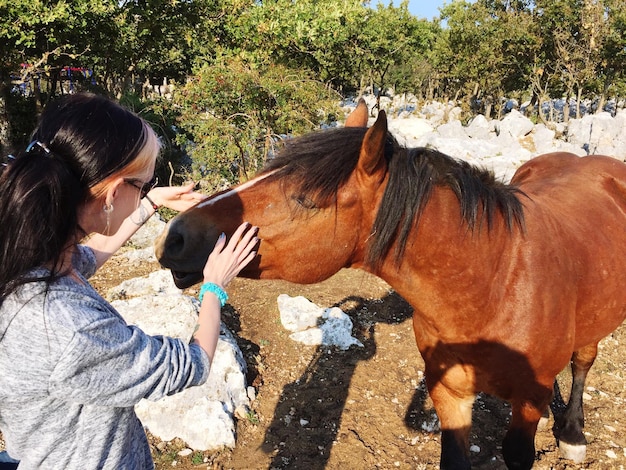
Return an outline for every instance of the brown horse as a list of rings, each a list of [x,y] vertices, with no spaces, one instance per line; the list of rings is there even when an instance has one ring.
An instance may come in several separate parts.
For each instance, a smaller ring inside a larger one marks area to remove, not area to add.
[[[532,159],[518,170],[510,184],[500,183],[490,173],[426,148],[403,149],[388,132],[385,113],[381,110],[374,125],[367,130],[367,109],[362,102],[348,119],[345,128],[316,132],[287,142],[280,154],[253,180],[215,196],[173,219],[157,243],[156,251],[161,264],[171,269],[178,287],[186,287],[200,281],[203,265],[220,232],[231,233],[244,219],[261,228],[258,258],[241,274],[249,278],[283,279],[298,283],[313,283],[326,279],[344,267],[362,268],[383,278],[414,307],[413,325],[417,344],[425,362],[427,386],[442,426],[441,469],[469,468],[469,435],[473,402],[479,390],[510,401],[513,415],[501,449],[508,468],[531,469],[535,458],[534,439],[538,422],[550,404],[555,376],[571,361],[573,381],[568,407],[553,428],[563,456],[581,461],[584,457],[582,395],[586,376],[596,356],[598,342],[620,325],[626,314],[626,164],[602,155],[582,158],[566,153],[553,153]]]

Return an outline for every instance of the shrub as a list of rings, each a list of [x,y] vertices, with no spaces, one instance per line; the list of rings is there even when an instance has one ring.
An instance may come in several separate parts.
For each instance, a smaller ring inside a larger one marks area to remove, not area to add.
[[[275,65],[264,67],[253,67],[241,59],[231,58],[201,67],[174,96],[174,105],[179,113],[177,143],[185,149],[190,158],[186,170],[193,181],[200,181],[203,188],[210,192],[244,181],[256,173],[272,155],[284,137],[308,132],[334,120],[338,109],[338,96],[322,83],[312,79],[308,72]]]

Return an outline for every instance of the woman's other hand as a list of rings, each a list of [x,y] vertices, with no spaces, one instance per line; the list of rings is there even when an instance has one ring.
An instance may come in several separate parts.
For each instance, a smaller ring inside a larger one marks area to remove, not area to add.
[[[148,194],[148,198],[160,207],[163,206],[176,211],[181,212],[189,209],[209,197],[193,190],[195,184],[193,182],[183,186],[172,186],[156,187],[150,190]]]

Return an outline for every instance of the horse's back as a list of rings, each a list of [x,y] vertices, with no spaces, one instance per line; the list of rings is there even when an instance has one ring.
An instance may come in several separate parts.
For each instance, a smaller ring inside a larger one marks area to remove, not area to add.
[[[626,166],[623,162],[611,157],[599,155],[580,157],[574,154],[565,152],[556,152],[538,156],[528,161],[517,170],[512,179],[511,183],[521,187],[546,188],[550,186],[570,186],[584,180],[587,186],[592,186],[596,183],[603,183],[606,178],[614,179],[626,186]]]
[[[626,164],[614,158],[603,156],[579,157],[573,154],[554,153],[537,157],[524,165],[515,173],[512,182],[528,197],[524,204],[528,237],[535,247],[537,256],[557,259],[561,270],[552,274],[557,276],[553,282],[564,282],[563,288],[573,297],[577,312],[576,342],[579,346],[598,340],[620,324],[626,312],[626,291],[623,287],[626,283]]]
[[[596,155],[584,157],[580,157],[570,153],[551,153],[536,157],[520,167],[512,178],[511,183],[517,186],[531,200],[547,207],[555,207],[562,215],[567,215],[569,209],[579,216],[585,216],[585,210],[609,214],[617,208],[626,209],[626,164],[614,158]],[[625,212],[619,214],[626,224]]]

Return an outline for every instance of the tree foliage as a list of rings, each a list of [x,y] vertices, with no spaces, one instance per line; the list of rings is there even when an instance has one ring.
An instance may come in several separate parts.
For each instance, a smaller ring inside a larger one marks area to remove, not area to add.
[[[62,75],[65,66],[93,71],[93,79],[71,84],[78,88],[92,88],[135,104],[158,121],[175,145],[182,145],[205,163],[194,165],[192,172],[215,171],[229,182],[248,176],[266,156],[273,135],[297,133],[320,125],[332,111],[327,98],[362,93],[366,88],[377,93],[391,88],[397,92],[411,92],[423,99],[454,99],[487,116],[497,116],[505,97],[516,97],[539,105],[549,98],[593,99],[600,110],[609,98],[619,99],[626,91],[626,11],[621,0],[450,0],[433,21],[412,17],[405,0],[398,7],[386,0],[375,5],[357,0],[112,0],[0,0],[0,143],[4,152],[27,136],[36,114],[50,97],[68,92],[67,78]],[[166,99],[155,92],[166,78],[169,85]],[[31,88],[19,91],[22,78]],[[211,157],[220,170],[211,168]]]
[[[434,42],[438,29],[438,25],[412,16],[408,10],[408,2],[404,1],[399,7],[378,5],[376,10],[367,12],[364,24],[360,31],[351,62],[357,66],[352,75],[356,78],[361,75],[373,89],[374,85],[381,89],[391,86],[398,92],[410,91],[417,92],[426,77],[418,74],[415,65],[422,64]]]
[[[175,97],[174,102],[180,112],[177,124],[181,130],[178,143],[187,147],[192,160],[188,168],[189,176],[196,181],[202,181],[209,189],[216,190],[224,186],[246,180],[260,169],[282,139],[290,135],[296,135],[319,128],[320,123],[331,121],[339,97],[305,71],[295,71],[283,65],[256,67],[237,57],[222,60],[202,67],[193,74],[184,87]]]

